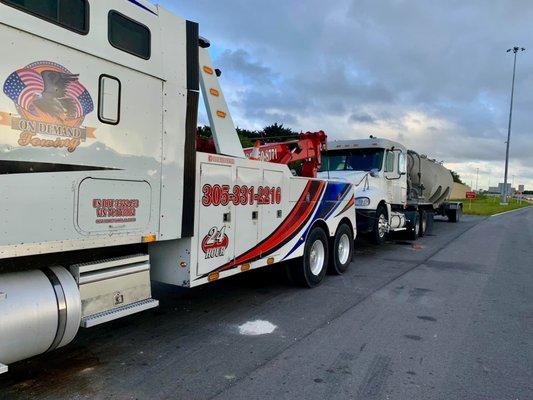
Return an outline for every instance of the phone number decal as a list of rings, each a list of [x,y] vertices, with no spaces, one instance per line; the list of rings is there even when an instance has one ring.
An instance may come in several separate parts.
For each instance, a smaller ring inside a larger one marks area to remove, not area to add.
[[[253,185],[252,187],[235,185],[231,191],[229,185],[213,185],[205,184],[202,189],[203,196],[202,199],[202,205],[206,207],[211,206],[226,206],[231,203],[236,206],[241,205],[252,205],[256,204],[261,205],[280,204],[282,193],[280,187],[259,187],[256,189]]]

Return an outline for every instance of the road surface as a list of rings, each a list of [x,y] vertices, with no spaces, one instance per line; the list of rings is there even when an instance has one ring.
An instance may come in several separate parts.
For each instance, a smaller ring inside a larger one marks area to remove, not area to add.
[[[0,377],[0,398],[13,399],[356,399],[469,399],[498,400],[533,399],[533,207],[492,218],[466,217],[459,225],[436,221],[434,234],[416,242],[392,241],[380,249],[363,242],[357,242],[357,254],[349,271],[342,277],[328,276],[324,284],[312,291],[292,287],[275,271],[256,272],[189,291],[163,286],[155,287],[155,296],[162,301],[159,309],[82,332],[76,341],[65,349],[13,365],[8,374]]]

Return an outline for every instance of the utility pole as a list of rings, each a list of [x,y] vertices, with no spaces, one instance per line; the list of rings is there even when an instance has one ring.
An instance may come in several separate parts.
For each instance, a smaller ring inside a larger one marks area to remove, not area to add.
[[[479,168],[477,168],[476,171],[476,192],[479,192],[478,181],[479,183]]]
[[[508,135],[506,145],[506,158],[505,167],[504,186],[502,191],[501,204],[506,206],[508,203],[508,196],[507,183],[508,177],[509,155],[510,144],[512,121],[513,106],[514,96],[514,92],[516,71],[516,67],[517,53],[520,52],[525,51],[525,48],[516,46],[507,50],[508,53],[512,51],[514,54],[514,59],[513,74],[512,83],[511,98],[509,120],[508,131]]]

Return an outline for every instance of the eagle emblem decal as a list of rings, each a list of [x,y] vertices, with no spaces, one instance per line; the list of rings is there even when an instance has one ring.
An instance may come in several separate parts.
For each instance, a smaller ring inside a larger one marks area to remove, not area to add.
[[[56,63],[48,61],[40,61],[31,64],[12,73],[6,80],[3,87],[3,91],[14,103],[19,116],[0,112],[0,124],[11,126],[13,130],[21,132],[18,142],[20,146],[46,147],[53,148],[65,148],[70,152],[74,152],[80,144],[90,138],[94,138],[95,129],[82,126],[86,116],[94,111],[94,103],[89,92],[79,79],[79,75],[71,73],[68,69]]]

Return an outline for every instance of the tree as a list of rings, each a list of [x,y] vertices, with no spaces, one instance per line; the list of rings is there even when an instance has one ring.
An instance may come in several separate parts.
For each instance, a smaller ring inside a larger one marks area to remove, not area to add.
[[[458,173],[452,170],[451,173],[453,177],[453,180],[455,183],[464,184],[460,177]]]
[[[296,133],[292,131],[292,129],[283,127],[283,124],[278,124],[277,122],[272,125],[266,126],[263,130],[264,135],[266,138],[271,137],[279,137],[294,136]]]
[[[283,124],[274,123],[274,124],[266,126],[262,131],[254,131],[237,127],[236,130],[243,148],[253,147],[256,141],[259,140],[268,142],[270,137],[271,138],[270,142],[275,141],[274,142],[294,139],[293,138],[298,134],[291,129],[284,127]],[[200,126],[198,129],[198,136],[205,138],[212,138],[212,129],[208,126]]]
[[[197,132],[199,137],[210,138],[212,137],[212,132],[210,127],[208,126],[199,126]]]

